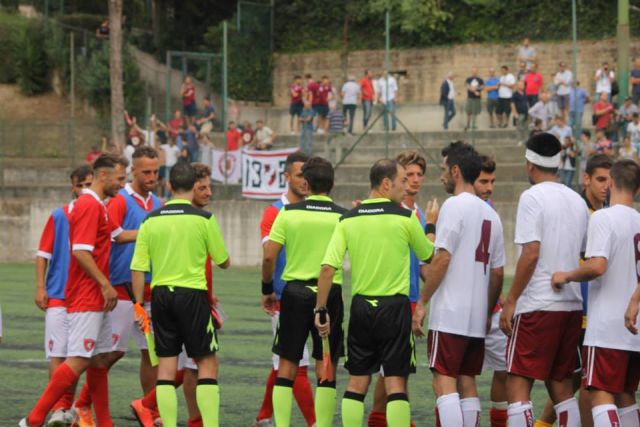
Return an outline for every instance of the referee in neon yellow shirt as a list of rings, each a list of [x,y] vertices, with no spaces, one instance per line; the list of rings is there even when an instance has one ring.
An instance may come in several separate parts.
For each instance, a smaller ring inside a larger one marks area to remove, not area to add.
[[[175,386],[178,357],[184,345],[188,356],[194,359],[198,367],[198,384],[196,388],[196,397],[205,427],[219,426],[219,391],[217,381],[218,364],[216,354],[218,347],[216,327],[207,295],[205,264],[209,255],[215,264],[224,269],[230,266],[229,257],[214,215],[191,205],[196,177],[195,169],[187,162],[180,162],[171,169],[170,184],[174,198],[162,208],[151,212],[140,228],[131,265],[133,290],[137,301],[142,301],[144,286],[144,275],[153,265],[151,308],[156,350],[159,359],[158,376],[156,389],[158,406],[164,427],[177,427],[177,401]]]

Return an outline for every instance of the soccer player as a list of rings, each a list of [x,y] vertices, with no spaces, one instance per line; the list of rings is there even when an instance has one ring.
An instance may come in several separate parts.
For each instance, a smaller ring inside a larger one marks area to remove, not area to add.
[[[410,279],[410,247],[421,261],[428,261],[433,253],[433,245],[427,238],[414,212],[401,207],[407,178],[405,169],[394,160],[385,159],[375,162],[370,171],[371,197],[343,215],[334,232],[323,260],[318,286],[315,323],[321,336],[329,334],[333,320],[329,314],[325,323],[320,323],[320,312],[325,311],[335,272],[342,267],[345,254],[349,252],[352,270],[352,297],[347,344],[347,360],[345,366],[349,372],[349,380],[342,402],[342,421],[344,427],[361,426],[364,418],[364,400],[373,374],[383,368],[387,397],[386,416],[389,427],[410,426],[410,407],[407,394],[407,377],[415,368],[416,362],[413,336],[411,332]]]
[[[609,172],[613,163],[609,156],[601,154],[590,157],[587,162],[583,179],[585,187],[582,193],[582,197],[587,205],[590,214],[609,205],[609,194],[611,181]],[[581,423],[581,427],[592,427],[593,423],[590,404],[588,400],[588,394],[585,389],[581,387],[583,362],[582,357],[582,344],[587,323],[588,297],[588,282],[584,281],[580,283],[583,309],[582,331],[578,348],[578,361],[574,375],[574,390],[579,390],[579,404]],[[556,416],[552,401],[548,400],[540,417],[533,427],[551,427],[556,420]]]
[[[44,228],[36,256],[36,284],[35,304],[46,313],[45,320],[45,335],[44,340],[46,356],[49,360],[49,375],[51,376],[59,366],[66,358],[69,328],[64,295],[70,259],[69,236],[69,220],[75,201],[81,194],[83,189],[91,185],[93,177],[93,169],[87,165],[83,165],[72,172],[70,176],[73,199],[69,204],[53,210]],[[48,424],[50,426],[63,426],[73,421],[72,407],[76,384],[75,382],[54,406]]]
[[[116,227],[110,220],[104,201],[108,197],[114,197],[123,186],[126,178],[127,161],[122,157],[111,154],[102,154],[94,163],[94,178],[90,188],[84,189],[74,205],[69,222],[69,237],[71,248],[71,257],[65,294],[69,325],[69,335],[66,359],[54,372],[46,389],[28,416],[20,421],[20,426],[41,426],[48,412],[83,372],[87,372],[88,387],[94,407],[98,425],[109,427],[113,425],[109,411],[108,392],[108,375],[106,353],[111,351],[112,337],[110,313],[118,302],[117,293],[109,281],[109,255],[112,239],[120,243],[134,241],[137,232]]]
[[[289,190],[281,198],[265,209],[260,225],[263,248],[269,239],[269,235],[273,224],[282,208],[290,203],[298,203],[304,200],[308,192],[307,184],[302,174],[302,165],[310,158],[305,154],[299,151],[289,154],[285,162],[285,171],[284,176]],[[308,426],[315,424],[315,416],[313,395],[307,372],[309,363],[308,351],[305,345],[303,357],[299,364],[298,373],[294,381],[293,390],[295,398]],[[279,363],[279,356],[273,354],[272,360],[273,366],[267,379],[264,399],[255,422],[254,427],[268,427],[272,425],[270,419],[273,413],[272,395],[276,380]],[[281,251],[276,261],[273,277],[276,299],[280,299],[285,283],[282,279],[282,275],[286,261],[285,251]],[[278,303],[265,311],[271,316],[272,329],[275,336],[279,316]]]
[[[437,416],[442,427],[475,426],[479,424],[481,408],[474,377],[481,373],[484,356],[484,341],[488,323],[501,291],[505,258],[502,225],[497,213],[481,199],[476,196],[473,185],[480,173],[482,165],[481,158],[472,146],[459,141],[448,145],[442,152],[443,159],[441,180],[447,193],[455,195],[444,202],[436,226],[436,253],[427,271],[424,286],[414,314],[414,331],[417,336],[423,336],[422,325],[426,314],[424,305],[431,301],[429,323],[429,365],[433,373],[433,388],[437,398]],[[460,397],[457,384],[459,378],[468,384]]]
[[[561,145],[556,137],[548,133],[539,133],[530,137],[526,145],[526,169],[532,187],[521,194],[518,206],[514,242],[522,248],[517,262],[515,275],[500,318],[501,329],[509,336],[507,351],[507,383],[509,427],[533,426],[533,409],[530,399],[530,391],[535,379],[544,381],[550,396],[554,403],[557,416],[568,427],[579,426],[580,419],[577,401],[573,397],[573,374],[576,363],[576,348],[579,342],[582,316],[580,290],[578,284],[567,286],[560,292],[554,292],[549,285],[552,271],[565,271],[577,268],[580,255],[584,248],[588,218],[588,211],[585,202],[577,193],[557,182],[557,170],[560,163]]]
[[[135,301],[143,301],[145,280],[144,274],[153,267],[151,305],[156,350],[159,360],[156,394],[162,422],[165,427],[175,427],[177,423],[177,398],[175,390],[175,381],[179,355],[184,345],[188,356],[194,359],[198,368],[198,383],[196,389],[196,398],[204,426],[219,426],[219,391],[217,381],[218,364],[216,354],[219,348],[216,331],[217,325],[211,311],[205,276],[205,263],[210,255],[213,262],[221,268],[229,268],[230,262],[215,216],[191,205],[196,178],[195,169],[188,162],[179,162],[170,171],[170,184],[174,199],[163,208],[153,211],[141,225],[131,265]]]
[[[554,273],[551,280],[554,290],[561,291],[567,283],[589,281],[589,291],[587,327],[584,340],[583,357],[585,361],[583,384],[588,391],[595,427],[631,427],[640,425],[640,412],[636,403],[635,395],[640,377],[640,339],[627,331],[620,310],[630,300],[640,280],[637,264],[640,259],[640,215],[634,208],[634,197],[640,188],[640,166],[632,160],[620,160],[613,165],[610,171],[612,181],[611,192],[611,207],[593,213],[589,222],[586,253],[586,262],[574,270]]]
[[[290,426],[293,392],[292,387],[309,333],[313,341],[313,357],[316,361],[316,373],[318,380],[315,403],[316,423],[317,427],[332,427],[336,396],[335,365],[339,358],[344,355],[342,321],[343,317],[342,284],[342,271],[338,270],[334,278],[327,305],[327,311],[333,320],[330,338],[330,365],[323,369],[323,354],[322,341],[314,325],[314,309],[321,261],[338,220],[347,210],[333,203],[329,196],[334,184],[334,171],[331,163],[321,157],[312,157],[302,166],[302,172],[310,191],[309,197],[302,202],[286,205],[275,220],[265,247],[262,266],[263,306],[272,307],[276,302],[273,284],[273,275],[276,258],[286,245],[287,261],[282,277],[286,284],[282,292],[280,308],[280,317],[273,351],[280,356],[277,378],[273,393],[274,417],[277,426]]]

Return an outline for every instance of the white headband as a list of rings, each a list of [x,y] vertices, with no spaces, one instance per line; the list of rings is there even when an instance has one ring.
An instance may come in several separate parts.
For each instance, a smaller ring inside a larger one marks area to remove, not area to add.
[[[525,158],[532,163],[538,166],[548,168],[557,168],[560,166],[561,158],[561,152],[559,152],[555,155],[550,157],[541,156],[541,155],[529,149],[527,149],[525,153]]]

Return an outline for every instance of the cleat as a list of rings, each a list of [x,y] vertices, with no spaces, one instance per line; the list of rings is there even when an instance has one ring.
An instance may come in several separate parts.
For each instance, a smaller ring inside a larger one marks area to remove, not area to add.
[[[75,415],[73,423],[72,422],[72,427],[96,427],[93,419],[93,415],[90,407],[74,407]]]
[[[271,419],[263,419],[261,420],[256,420],[258,421],[254,422],[253,427],[273,427],[273,423],[272,423]]]
[[[66,426],[70,426],[73,422],[75,418],[75,411],[72,407],[72,409],[66,410],[64,414],[65,427]]]
[[[27,422],[27,416],[19,421],[18,427],[30,427],[28,423]]]
[[[143,406],[141,399],[131,401],[130,406],[133,412],[141,427],[154,427],[154,415],[151,410]]]
[[[65,412],[63,409],[59,409],[52,413],[52,414],[47,424],[46,423],[47,427],[66,427],[67,425],[65,414]]]

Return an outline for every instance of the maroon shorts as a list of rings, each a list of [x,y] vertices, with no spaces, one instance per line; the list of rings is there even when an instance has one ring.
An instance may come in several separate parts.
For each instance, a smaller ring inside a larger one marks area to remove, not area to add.
[[[480,375],[482,371],[485,347],[483,338],[471,337],[443,332],[430,330],[428,334],[428,345],[429,367],[440,374],[453,377],[461,375],[472,376]]]
[[[583,349],[583,358],[584,364],[582,381],[585,388],[605,391],[613,394],[628,393],[635,394],[640,380],[640,353],[622,350],[597,347],[585,347]]]
[[[507,345],[507,373],[544,381],[551,380],[561,381],[572,376],[575,370],[582,320],[582,311],[536,311],[515,316],[513,320],[513,330]]]

